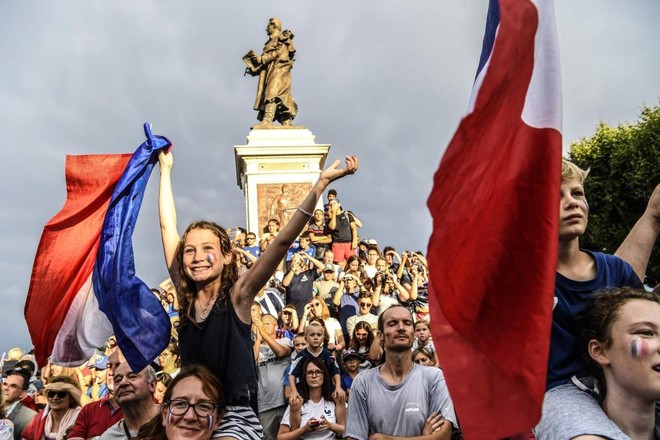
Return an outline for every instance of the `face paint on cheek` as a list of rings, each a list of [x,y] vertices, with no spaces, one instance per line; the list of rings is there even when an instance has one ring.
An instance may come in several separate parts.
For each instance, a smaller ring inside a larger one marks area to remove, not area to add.
[[[631,342],[631,355],[633,358],[637,358],[641,356],[647,356],[649,352],[648,345],[648,341],[637,338]]]
[[[213,253],[209,253],[206,258],[206,260],[209,264],[213,264],[218,260],[216,255]]]
[[[206,416],[207,422],[207,427],[211,427],[213,423],[213,417],[212,415],[208,415]]]
[[[167,425],[171,425],[172,415],[172,413],[168,411],[167,421]]]

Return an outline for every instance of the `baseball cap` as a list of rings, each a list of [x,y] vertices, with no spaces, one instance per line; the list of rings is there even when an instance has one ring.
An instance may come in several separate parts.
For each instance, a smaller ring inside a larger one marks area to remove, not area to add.
[[[335,270],[334,265],[332,264],[326,264],[324,267],[323,272],[334,272]]]
[[[89,366],[98,369],[104,369],[107,367],[108,357],[104,355],[96,355],[90,359]]]
[[[348,349],[343,353],[343,357],[344,361],[348,360],[350,358],[354,358],[359,359],[361,358],[360,354],[355,351],[356,350]]]

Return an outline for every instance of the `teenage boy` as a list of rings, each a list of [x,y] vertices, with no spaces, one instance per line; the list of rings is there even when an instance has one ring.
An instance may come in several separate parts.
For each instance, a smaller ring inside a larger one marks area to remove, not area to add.
[[[588,173],[567,160],[563,160],[560,203],[559,240],[555,294],[548,371],[547,390],[544,401],[542,419],[534,431],[539,440],[562,438],[582,439],[591,438],[624,438],[620,430],[609,420],[593,397],[584,391],[580,378],[587,376],[586,367],[579,354],[578,340],[580,331],[575,319],[594,292],[604,288],[628,286],[642,287],[639,275],[643,276],[650,251],[657,236],[660,219],[660,193],[657,188],[652,196],[646,213],[633,230],[620,249],[621,255],[630,258],[641,272],[636,272],[631,265],[619,257],[602,253],[580,250],[579,239],[585,232],[588,220],[589,207],[583,185]],[[643,256],[647,249],[646,263]]]

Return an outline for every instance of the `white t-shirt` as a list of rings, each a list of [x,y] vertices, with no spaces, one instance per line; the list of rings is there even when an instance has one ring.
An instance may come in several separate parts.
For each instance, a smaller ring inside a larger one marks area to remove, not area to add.
[[[301,426],[303,426],[312,418],[319,420],[323,417],[330,422],[336,423],[335,408],[334,402],[330,401],[326,401],[322,398],[318,403],[309,400],[302,405],[301,410]],[[327,430],[307,433],[302,438],[306,439],[325,440],[335,440],[335,433],[329,429]],[[281,421],[281,425],[290,426],[290,406],[287,407]]]

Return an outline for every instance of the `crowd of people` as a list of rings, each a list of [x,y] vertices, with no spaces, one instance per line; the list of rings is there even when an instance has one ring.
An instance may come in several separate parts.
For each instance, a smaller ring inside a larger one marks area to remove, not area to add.
[[[347,157],[345,170],[336,162],[323,172],[309,195],[284,227],[272,218],[261,232],[238,228],[225,229],[212,222],[194,222],[179,236],[170,173],[173,163],[171,153],[161,154],[159,206],[164,255],[172,279],[165,290],[153,289],[173,321],[171,342],[153,364],[140,372],[131,371],[113,337],[83,366],[69,369],[51,363],[38,369],[32,356],[14,348],[3,359],[3,384],[0,405],[0,439],[164,439],[185,438],[278,439],[383,439],[387,436],[439,439],[461,439],[460,414],[456,414],[437,354],[443,341],[432,341],[428,297],[428,265],[422,251],[401,251],[358,236],[362,224],[356,215],[342,206],[336,190],[327,190],[325,209],[314,209],[329,183],[357,170],[357,158]],[[533,431],[519,434],[516,439],[612,438],[660,438],[655,403],[660,395],[660,292],[645,291],[640,280],[660,226],[660,189],[655,191],[642,218],[620,250],[622,258],[579,249],[579,238],[585,231],[589,210],[583,186],[587,173],[564,160],[562,175],[557,276],[546,395],[541,422]]]

